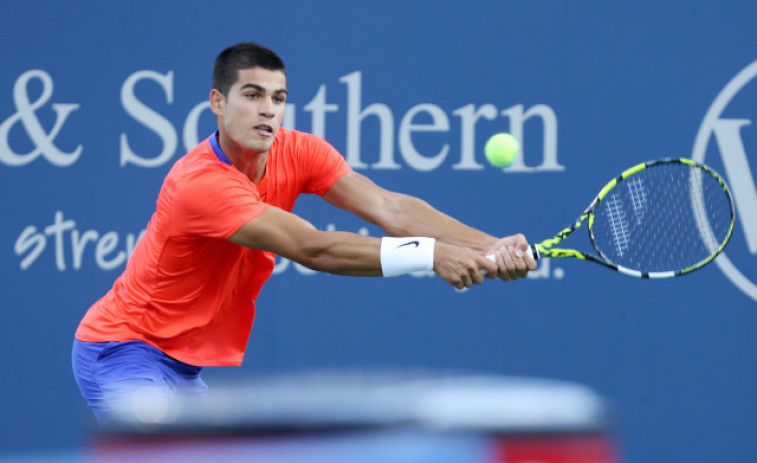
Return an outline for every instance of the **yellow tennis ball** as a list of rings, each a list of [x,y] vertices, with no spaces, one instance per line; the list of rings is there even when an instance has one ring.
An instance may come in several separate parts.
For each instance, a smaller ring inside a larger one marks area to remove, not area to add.
[[[492,165],[499,167],[504,167],[512,163],[516,157],[520,149],[518,140],[509,133],[498,133],[490,138],[485,145],[484,152],[487,159]]]

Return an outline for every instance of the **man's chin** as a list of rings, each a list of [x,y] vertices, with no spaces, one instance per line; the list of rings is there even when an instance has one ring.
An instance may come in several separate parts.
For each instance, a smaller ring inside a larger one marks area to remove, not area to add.
[[[247,149],[251,151],[261,153],[269,151],[273,143],[273,138],[269,141],[256,141],[246,144]]]

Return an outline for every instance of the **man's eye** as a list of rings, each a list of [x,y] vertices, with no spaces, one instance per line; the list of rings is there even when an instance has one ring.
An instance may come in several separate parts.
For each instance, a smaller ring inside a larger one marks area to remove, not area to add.
[[[259,96],[257,94],[253,93],[249,94],[248,94],[245,96],[249,99],[255,99]]]
[[[273,98],[274,102],[279,103],[283,103],[285,102],[285,98],[283,97],[275,97]]]

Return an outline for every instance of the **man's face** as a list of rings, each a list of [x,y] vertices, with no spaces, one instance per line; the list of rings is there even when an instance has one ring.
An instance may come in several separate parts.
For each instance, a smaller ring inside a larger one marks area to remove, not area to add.
[[[283,119],[287,94],[286,87],[286,77],[283,71],[273,71],[256,67],[238,71],[238,77],[225,98],[215,89],[211,95],[211,101],[214,113],[219,117],[219,128],[232,144],[239,148],[263,153],[269,150]]]

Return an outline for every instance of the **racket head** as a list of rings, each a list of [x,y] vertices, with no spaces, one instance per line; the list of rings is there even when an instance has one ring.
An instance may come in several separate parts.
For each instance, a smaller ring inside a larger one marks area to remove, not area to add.
[[[604,263],[626,274],[646,278],[666,278],[682,275],[703,267],[721,253],[731,238],[735,220],[733,200],[727,185],[720,175],[707,166],[681,157],[645,162],[629,168],[603,188],[587,210],[589,236],[595,251]]]

